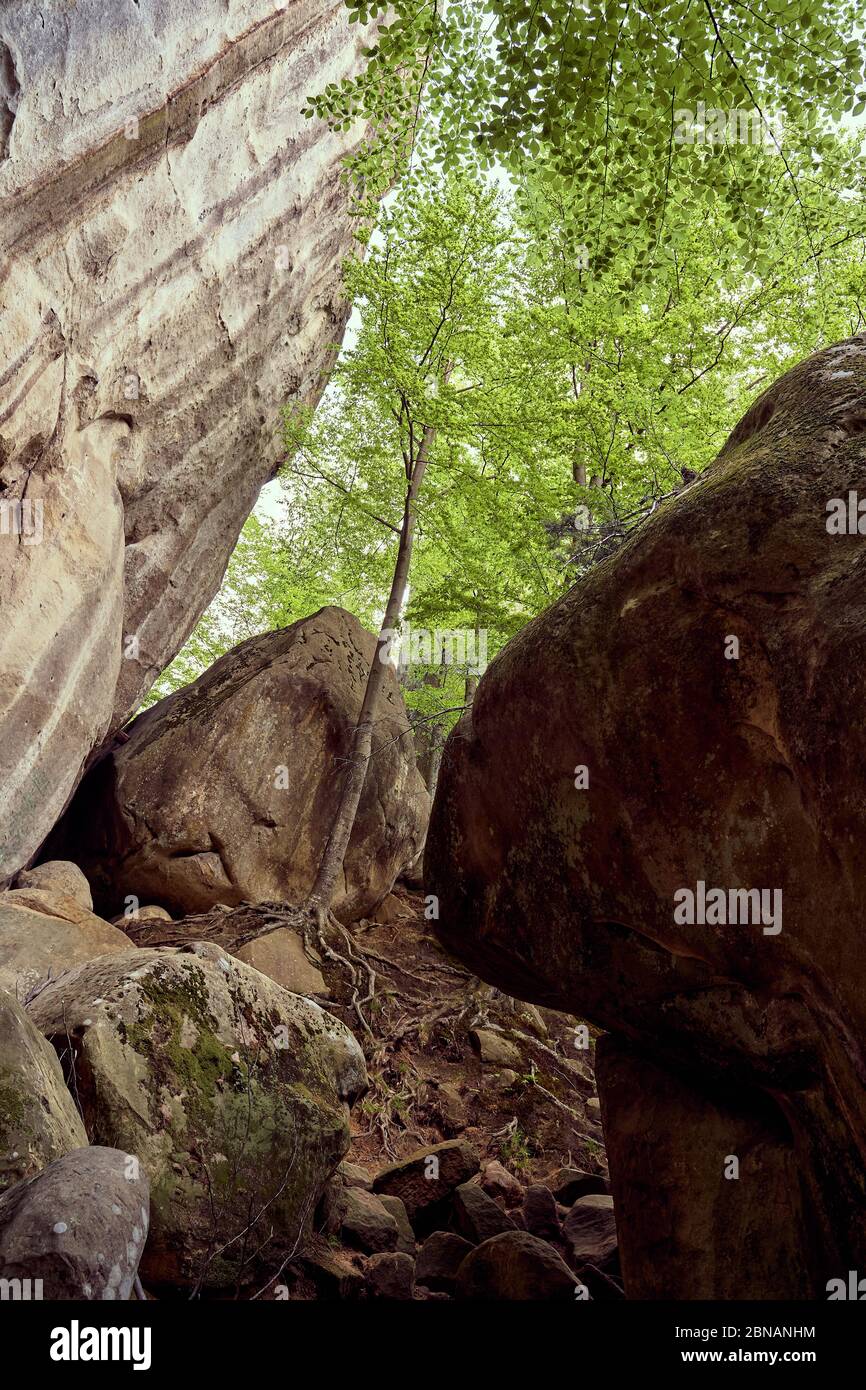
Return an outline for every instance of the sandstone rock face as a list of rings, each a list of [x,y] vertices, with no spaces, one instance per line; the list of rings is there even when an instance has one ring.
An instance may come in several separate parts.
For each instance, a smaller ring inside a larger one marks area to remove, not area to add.
[[[69,1066],[74,1055],[76,1092],[92,1143],[118,1146],[137,1154],[152,1186],[152,1230],[141,1269],[145,1286],[219,1290],[230,1288],[277,1268],[308,1225],[324,1183],[349,1146],[348,1108],[367,1085],[363,1054],[349,1031],[315,1004],[287,992],[213,946],[199,943],[186,954],[144,949],[90,963],[49,986],[30,1004],[30,1015]]]
[[[301,115],[311,93],[360,69],[367,29],[353,25],[339,0],[173,0],[104,6],[97,0],[22,0],[0,12],[0,594],[0,785],[0,884],[30,859],[61,812],[92,749],[127,719],[152,681],[181,645],[217,587],[240,528],[278,460],[280,406],[316,402],[346,322],[339,270],[351,247],[348,189],[340,182],[341,159],[363,136],[358,128],[335,135]]]
[[[128,894],[157,901],[180,913],[205,911],[217,903],[272,900],[301,901],[313,884],[342,786],[345,762],[377,641],[345,610],[328,608],[287,628],[250,639],[222,657],[198,681],[146,710],[129,729],[130,737],[96,767],[82,785],[52,843],[61,843],[90,879],[95,898],[111,916]],[[374,733],[372,757],[333,910],[347,921],[365,914],[384,898],[402,868],[418,852],[426,827],[430,800],[415,766],[413,742],[396,676],[390,671]]]
[[[424,864],[427,891],[439,895],[441,939],[479,974],[509,993],[578,1014],[635,1042],[653,1062],[698,1092],[694,1107],[671,1101],[679,1127],[693,1126],[681,1149],[658,1140],[645,1173],[645,1208],[671,1185],[677,1163],[683,1204],[670,1207],[671,1240],[653,1277],[635,1247],[654,1239],[631,1201],[627,1294],[671,1297],[714,1296],[735,1282],[727,1236],[706,1247],[700,1272],[677,1249],[696,1249],[682,1207],[725,1202],[725,1161],[750,1132],[756,1145],[787,1130],[796,1151],[813,1224],[796,1268],[808,1268],[810,1292],[823,1298],[827,1280],[866,1265],[866,959],[861,907],[866,893],[866,720],[866,571],[860,534],[833,534],[833,502],[862,487],[866,460],[866,335],[816,355],[787,374],[750,409],[706,474],[657,511],[627,543],[522,632],[493,662],[445,752]],[[761,1184],[730,1183],[752,1208],[736,1229],[766,1232],[763,1297],[787,1296],[791,1283],[775,1276],[780,1239],[770,1231],[783,1199],[763,1210]],[[616,1174],[640,1086],[637,1081],[602,1099],[615,1195],[633,1178],[633,1164]],[[740,1119],[724,1140],[718,1086]],[[766,891],[766,916],[755,921],[755,900],[730,896],[739,889]],[[797,1197],[791,1194],[789,1240],[797,1244]],[[722,890],[701,914],[698,888]],[[713,1145],[712,1163],[698,1157],[706,1130]]]
[[[56,1160],[34,1178],[19,1184],[0,1196],[0,1279],[30,1281],[30,1297],[68,1301],[128,1301],[149,1230],[149,1194],[147,1178],[134,1155],[103,1147],[82,1147]],[[34,1294],[33,1281],[41,1281],[40,1295]]]
[[[0,986],[22,1001],[38,985],[82,963],[107,954],[129,951],[131,943],[122,931],[82,908],[72,899],[53,894],[44,897],[36,890],[0,894]]]
[[[87,1144],[87,1136],[53,1049],[37,1030],[20,1005],[10,994],[0,990],[0,1193],[17,1183],[36,1174],[55,1158]]]

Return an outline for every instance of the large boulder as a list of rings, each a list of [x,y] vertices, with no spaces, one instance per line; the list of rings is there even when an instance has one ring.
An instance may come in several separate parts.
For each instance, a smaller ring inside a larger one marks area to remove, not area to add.
[[[181,914],[244,901],[302,900],[312,887],[341,791],[349,751],[377,641],[349,612],[327,607],[287,628],[252,638],[228,652],[194,683],[146,710],[129,729],[129,736],[85,779],[52,842],[82,866],[91,883],[95,899],[111,916],[129,895],[156,900]],[[347,921],[365,914],[379,903],[423,842],[430,798],[415,767],[413,740],[396,676],[390,667],[373,734],[373,752],[333,909]]]
[[[149,1184],[136,1155],[97,1146],[79,1148],[54,1161],[38,1175],[13,1187],[0,1197],[0,1279],[12,1285],[13,1296],[70,1301],[129,1301],[148,1233],[149,1215]]]
[[[199,943],[187,953],[142,949],[89,963],[50,985],[30,1004],[30,1016],[59,1052],[92,1143],[119,1147],[137,1154],[151,1183],[151,1235],[141,1268],[144,1282],[157,1288],[230,1289],[281,1266],[306,1231],[326,1179],[349,1147],[348,1107],[367,1086],[363,1055],[351,1032],[313,1002],[289,993],[212,945]]]
[[[82,963],[103,955],[129,951],[132,943],[122,931],[85,909],[75,899],[34,889],[0,893],[0,987],[7,990],[20,1000],[24,1000],[39,985]]]
[[[16,999],[0,989],[0,1193],[37,1173],[49,1163],[69,1151],[87,1145],[87,1136],[71,1095],[66,1087],[62,1071],[54,1050],[36,1028]]]
[[[643,1161],[642,1202],[630,1201],[622,1232],[626,1286],[632,1296],[709,1297],[735,1285],[734,1268],[759,1251],[764,1297],[790,1296],[791,1280],[777,1276],[791,1243],[808,1242],[795,1264],[808,1271],[805,1291],[822,1296],[828,1279],[866,1265],[866,956],[861,923],[866,882],[866,564],[856,505],[866,472],[866,335],[859,335],[796,366],[753,405],[705,474],[659,508],[634,536],[517,636],[494,661],[446,748],[426,851],[426,889],[440,898],[440,938],[475,971],[509,993],[579,1015],[621,1035],[673,1078],[670,1105],[678,1142],[662,1141],[662,1122],[654,1122],[652,1151],[621,1167],[643,1088],[620,1055],[616,1088],[600,1086],[615,1199]],[[773,1149],[777,1188],[793,1170],[778,1146],[797,1154],[797,1188],[768,1202],[744,1150],[750,1134],[752,1149]],[[654,1195],[680,1185],[656,1268],[647,1257]],[[731,1187],[748,1210],[733,1225],[688,1216],[690,1209],[727,1208]],[[731,1109],[742,1118],[733,1128],[719,1118]],[[806,1236],[798,1215],[804,1202],[810,1213]]]
[[[341,178],[343,158],[363,137],[361,124],[337,133],[302,114],[312,92],[359,72],[370,30],[330,0],[142,0],[107,7],[98,0],[24,0],[0,7],[0,443],[0,785],[0,884],[30,859],[60,814],[92,750],[127,719],[213,597],[244,520],[281,459],[280,407],[317,401],[349,311],[341,296],[341,266],[352,246],[351,191]]]

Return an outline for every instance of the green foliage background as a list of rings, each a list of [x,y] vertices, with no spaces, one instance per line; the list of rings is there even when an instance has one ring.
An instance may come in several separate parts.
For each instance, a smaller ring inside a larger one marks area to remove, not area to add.
[[[292,622],[329,602],[350,608],[371,628],[379,624],[393,568],[409,441],[428,425],[437,431],[421,496],[406,618],[414,627],[487,630],[490,656],[647,512],[709,463],[750,401],[792,362],[863,327],[866,236],[862,139],[835,124],[844,111],[863,110],[863,62],[855,5],[659,3],[582,6],[568,3],[408,4],[399,0],[360,80],[311,97],[311,113],[340,126],[364,117],[375,134],[346,172],[358,194],[358,253],[346,267],[346,286],[357,313],[330,385],[314,417],[285,411],[286,454],[278,516],[255,514],[245,526],[221,591],[148,702],[189,681],[243,637]],[[782,113],[782,141],[676,143],[674,117],[700,100],[710,107]],[[421,719],[447,709],[446,725],[464,698],[464,672],[411,670],[406,699]],[[368,20],[371,6],[349,0],[353,18]]]

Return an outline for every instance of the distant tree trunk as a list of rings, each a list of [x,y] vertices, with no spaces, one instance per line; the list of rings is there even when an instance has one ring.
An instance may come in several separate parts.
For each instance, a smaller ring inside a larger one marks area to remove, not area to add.
[[[307,901],[308,908],[321,917],[330,907],[336,882],[343,866],[371,755],[373,728],[378,700],[385,683],[388,662],[382,659],[383,651],[399,622],[405,597],[412,551],[415,523],[414,508],[426,469],[436,429],[427,425],[424,430],[407,489],[393,580],[377,642],[377,649],[370,668],[359,718],[353,734],[349,762],[338,807],[335,813],[316,879]]]

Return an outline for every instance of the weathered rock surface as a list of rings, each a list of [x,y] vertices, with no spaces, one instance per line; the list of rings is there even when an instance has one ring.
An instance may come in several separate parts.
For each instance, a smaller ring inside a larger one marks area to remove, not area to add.
[[[866,573],[863,535],[828,531],[828,504],[862,488],[866,464],[866,334],[814,356],[787,374],[753,405],[706,474],[657,510],[627,543],[519,634],[491,664],[445,751],[425,858],[425,888],[440,898],[440,938],[474,970],[510,994],[574,1013],[640,1044],[656,1065],[692,1079],[696,1105],[673,1104],[683,1148],[657,1142],[647,1160],[643,1211],[670,1190],[676,1161],[682,1201],[706,1212],[725,1180],[698,1158],[707,1124],[715,1148],[722,1139],[717,1106],[700,1101],[721,1084],[741,1117],[762,1114],[751,1143],[764,1142],[770,1109],[791,1135],[814,1224],[796,1268],[808,1268],[811,1294],[823,1297],[827,1279],[866,1265],[866,969],[861,924],[866,885],[866,719]],[[744,1231],[765,1228],[764,1298],[787,1296],[789,1282],[778,1278],[778,1203],[739,1182],[738,1197],[751,1211],[740,1217],[737,1255],[714,1221],[700,1276],[672,1241],[651,1278],[644,1274],[656,1224],[628,1200],[632,1257],[625,1292],[638,1297],[663,1287],[667,1297],[720,1296],[746,1258]],[[601,1085],[614,1191],[622,1200],[635,1168],[615,1168],[633,1118],[631,1086],[622,1118]],[[675,893],[722,888],[726,918],[675,921]],[[753,920],[754,902],[727,896],[748,889],[782,893],[779,922]]]
[[[475,1181],[459,1185],[454,1193],[453,1204],[454,1223],[458,1233],[474,1244],[479,1244],[493,1236],[514,1228],[514,1223],[490,1196]]]
[[[378,1193],[385,1193],[401,1197],[416,1235],[425,1235],[434,1229],[438,1220],[446,1215],[454,1190],[479,1171],[479,1158],[473,1147],[466,1140],[451,1140],[416,1151],[382,1170],[374,1177],[373,1190]]]
[[[343,1190],[341,1201],[342,1215],[340,1230],[345,1243],[370,1253],[396,1250],[399,1234],[396,1218],[382,1205],[381,1199],[372,1192],[360,1187],[348,1187]]]
[[[311,1001],[290,994],[212,945],[197,945],[186,954],[142,949],[92,962],[47,987],[30,1005],[30,1015],[70,1068],[74,1059],[75,1090],[91,1142],[118,1146],[137,1154],[152,1183],[152,1229],[141,1276],[148,1287],[225,1289],[253,1278],[264,1261],[272,1273],[307,1227],[322,1187],[349,1145],[348,1107],[367,1084],[363,1056],[350,1031]]]
[[[96,901],[108,911],[117,910],[126,894],[153,899],[180,913],[205,911],[216,903],[271,900],[301,901],[312,886],[341,791],[345,764],[377,640],[345,609],[327,608],[287,628],[250,639],[222,657],[199,680],[144,712],[129,729],[129,736],[85,779],[52,843],[61,844],[89,877]],[[415,766],[413,741],[397,679],[390,668],[373,735],[373,754],[333,907],[346,921],[367,914],[386,895],[404,864],[418,852],[429,813],[429,798]]]
[[[458,1234],[444,1231],[434,1231],[424,1242],[418,1254],[415,1273],[417,1282],[433,1290],[452,1292],[460,1265],[473,1249],[472,1243]]]
[[[238,959],[258,970],[292,993],[327,996],[329,992],[321,972],[307,957],[300,936],[287,928],[279,928],[239,947],[236,953]]]
[[[590,1263],[604,1269],[617,1253],[617,1226],[614,1211],[614,1200],[608,1195],[590,1195],[578,1199],[567,1214],[563,1227],[563,1235],[571,1249],[574,1260],[578,1263]]]
[[[30,859],[60,814],[89,755],[136,708],[141,695],[181,645],[217,587],[243,521],[278,462],[280,406],[316,402],[348,315],[340,291],[341,265],[350,250],[349,189],[340,181],[341,159],[362,137],[358,127],[335,135],[301,115],[311,93],[360,69],[367,33],[337,0],[233,0],[140,0],[107,8],[96,0],[23,0],[0,10],[0,84],[7,87],[0,150],[0,500],[6,504],[0,533],[0,786],[0,884]]]
[[[382,1252],[370,1256],[366,1262],[365,1269],[370,1294],[373,1298],[402,1301],[412,1299],[415,1269],[415,1262],[409,1254],[400,1252]]]
[[[570,1168],[561,1168],[544,1178],[544,1184],[563,1205],[570,1206],[579,1198],[588,1195],[602,1195],[609,1194],[609,1184],[607,1179],[598,1174],[590,1174],[578,1169]]]
[[[387,1193],[379,1194],[379,1200],[384,1208],[395,1220],[398,1232],[396,1250],[414,1257],[417,1249],[417,1244],[405,1205],[401,1198]]]
[[[109,1147],[81,1147],[55,1160],[39,1174],[0,1195],[0,1280],[31,1280],[30,1297],[35,1297],[32,1281],[41,1281],[41,1297],[47,1300],[128,1300],[148,1234],[149,1211],[148,1179],[135,1156]]]
[[[480,1055],[482,1062],[493,1066],[511,1068],[521,1065],[522,1057],[519,1047],[499,1032],[490,1029],[478,1028],[470,1031],[470,1040]]]
[[[513,1175],[497,1160],[491,1160],[485,1165],[481,1178],[481,1187],[491,1196],[500,1200],[507,1207],[515,1207],[522,1203],[524,1196],[524,1188],[518,1179]]]
[[[0,1192],[41,1171],[47,1164],[71,1150],[87,1145],[87,1136],[71,1095],[66,1087],[62,1071],[54,1050],[38,1031],[21,1006],[9,993],[0,989]]]
[[[456,1279],[456,1297],[461,1300],[548,1301],[574,1301],[577,1280],[556,1251],[545,1242],[523,1231],[511,1230],[495,1236],[475,1248],[460,1265]]]
[[[93,903],[89,885],[86,878],[78,866],[69,861],[48,861],[36,867],[19,873],[15,881],[14,888],[21,890],[43,890],[48,893],[58,893],[64,897],[72,897],[84,908],[92,912]]]
[[[523,1214],[526,1230],[542,1239],[555,1241],[560,1235],[560,1223],[555,1199],[551,1190],[542,1184],[533,1184],[528,1187],[523,1204]]]
[[[807,1260],[810,1212],[790,1129],[776,1106],[765,1098],[722,1086],[697,1085],[686,1075],[680,1077],[616,1038],[604,1037],[597,1046],[598,1074],[613,1121],[607,1125],[608,1153],[614,1187],[620,1262],[626,1287],[645,1299],[665,1299],[674,1276],[684,1285],[690,1270],[687,1298],[696,1299],[763,1299],[771,1289],[775,1298],[809,1299],[814,1281]],[[605,1253],[582,1244],[583,1257],[598,1265]],[[587,1227],[579,1234],[568,1215],[565,1225],[570,1234],[585,1243]]]
[[[22,1000],[40,983],[82,963],[103,955],[128,951],[132,945],[122,931],[89,912],[72,899],[34,889],[0,893],[0,986]]]

